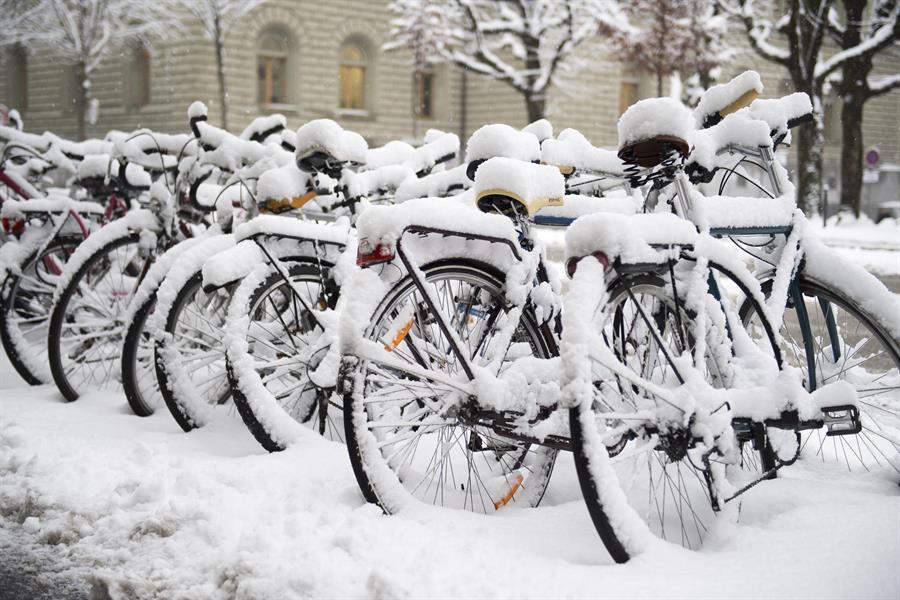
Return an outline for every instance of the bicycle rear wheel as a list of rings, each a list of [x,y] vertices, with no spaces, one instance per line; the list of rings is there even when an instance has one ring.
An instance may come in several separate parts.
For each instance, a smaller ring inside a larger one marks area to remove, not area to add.
[[[598,292],[593,304],[596,345],[588,351],[594,388],[593,402],[584,402],[570,411],[570,426],[576,470],[587,507],[598,532],[614,560],[624,562],[644,548],[651,534],[693,550],[699,548],[713,525],[720,508],[719,498],[728,487],[724,464],[713,446],[697,441],[697,435],[684,421],[683,412],[652,391],[651,386],[668,389],[678,388],[689,374],[684,370],[693,347],[692,314],[674,300],[662,279],[651,274],[620,278],[611,288],[605,305]],[[707,382],[719,368],[709,356],[703,365],[697,365]],[[655,415],[654,421],[668,422],[651,430],[634,428],[650,414]]]
[[[479,421],[473,398],[461,396],[453,381],[465,383],[459,362],[450,349],[450,341],[434,316],[439,313],[475,366],[500,365],[500,374],[516,360],[526,357],[549,358],[549,343],[530,310],[526,309],[516,324],[504,292],[504,278],[488,266],[466,261],[446,261],[421,268],[429,294],[424,296],[409,276],[397,283],[381,302],[364,337],[384,350],[384,363],[371,358],[345,358],[344,420],[349,454],[357,480],[366,499],[392,514],[411,501],[489,514],[509,505],[537,506],[546,492],[557,451],[495,434],[488,421]]]
[[[127,325],[122,350],[122,361],[121,365],[123,389],[130,407],[137,416],[151,416],[161,402],[160,390],[153,364],[153,337],[147,326],[156,304],[156,296],[154,292],[146,298],[141,306],[137,307]]]

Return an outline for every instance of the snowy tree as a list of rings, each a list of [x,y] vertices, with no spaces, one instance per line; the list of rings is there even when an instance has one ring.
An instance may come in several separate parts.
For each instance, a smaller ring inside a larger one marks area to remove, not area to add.
[[[570,61],[576,49],[595,37],[600,23],[615,18],[616,6],[612,0],[447,0],[443,5],[443,12],[433,28],[425,26],[419,35],[432,39],[432,49],[441,60],[453,63],[506,84],[522,95],[530,122],[542,118],[545,112],[547,91],[560,69],[573,66]],[[394,23],[392,43],[410,48],[421,22],[415,18],[426,2],[411,1],[394,3],[398,16]]]
[[[78,122],[78,138],[85,139],[87,121],[95,119],[98,103],[91,93],[92,76],[103,58],[121,43],[135,39],[146,40],[155,35],[164,35],[177,30],[179,26],[176,9],[177,5],[173,0],[26,0],[11,3],[17,25],[15,32],[5,42],[17,42],[29,47],[38,46],[56,54],[74,68],[75,94],[74,101]]]
[[[860,214],[861,206],[864,144],[862,134],[862,126],[865,103],[871,99],[887,93],[900,86],[900,73],[881,77],[870,77],[875,56],[881,51],[896,45],[900,28],[896,0],[876,0],[870,4],[865,0],[842,0],[844,10],[842,16],[832,11],[828,22],[829,34],[841,50],[826,62],[825,69],[832,69],[832,62],[841,63],[840,71],[834,70],[830,78],[835,91],[842,101],[841,116],[842,135],[841,154],[841,203],[852,207],[856,215]]]
[[[800,127],[795,134],[798,160],[798,205],[805,211],[817,211],[822,192],[824,134],[823,97],[827,87],[838,79],[846,66],[851,71],[844,80],[856,89],[874,86],[875,91],[895,85],[888,81],[869,83],[866,70],[865,83],[856,79],[861,76],[856,60],[870,60],[878,52],[892,44],[897,38],[897,0],[874,0],[881,7],[873,13],[883,15],[871,19],[847,17],[842,27],[836,0],[787,0],[782,7],[758,8],[752,0],[718,0],[721,7],[743,23],[751,47],[762,58],[782,66],[787,70],[795,90],[807,93],[814,104],[814,127]],[[829,38],[841,38],[839,51],[826,58],[822,44]],[[844,16],[853,14],[852,0],[843,0]],[[844,36],[848,22],[854,29],[859,26],[858,39],[853,35]],[[862,138],[859,126],[847,139]]]
[[[454,31],[453,24],[459,13],[455,11],[455,6],[443,0],[393,0],[389,5],[389,11],[396,15],[391,21],[390,40],[383,45],[385,51],[408,51],[411,55],[414,79],[412,114],[414,139],[418,137],[418,92],[425,70],[430,66],[445,60],[462,40],[462,35]]]
[[[264,2],[266,0],[186,0],[185,4],[192,13],[201,21],[206,37],[213,42],[215,50],[220,106],[222,117],[222,127],[228,129],[228,98],[225,73],[225,42],[228,35],[246,14]]]
[[[605,22],[600,31],[608,40],[607,45],[611,52],[622,61],[646,70],[655,76],[658,96],[663,96],[663,80],[672,75],[678,75],[683,79],[694,78],[697,86],[705,88],[712,82],[715,69],[730,56],[730,49],[724,40],[727,30],[726,19],[716,14],[718,9],[711,0],[628,0],[621,3],[625,19]]]

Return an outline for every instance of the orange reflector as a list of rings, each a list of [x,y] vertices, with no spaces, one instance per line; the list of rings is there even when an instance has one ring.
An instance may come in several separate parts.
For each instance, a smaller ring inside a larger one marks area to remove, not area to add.
[[[498,510],[509,502],[513,497],[521,485],[524,478],[521,473],[517,473],[514,482],[508,491],[503,497],[496,501],[494,503],[495,510]]]
[[[415,319],[412,318],[399,330],[390,344],[384,344],[384,347],[387,352],[391,352],[402,343],[412,327]]]
[[[290,203],[292,208],[297,209],[302,207],[308,202],[316,197],[316,191],[310,191],[300,196],[294,197]]]

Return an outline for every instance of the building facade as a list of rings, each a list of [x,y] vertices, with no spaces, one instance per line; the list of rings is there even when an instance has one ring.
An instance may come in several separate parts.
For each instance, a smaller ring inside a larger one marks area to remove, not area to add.
[[[458,133],[463,140],[481,125],[496,121],[522,127],[527,118],[523,99],[505,84],[447,65],[438,66],[414,79],[410,57],[403,52],[387,53],[381,50],[389,35],[390,19],[386,0],[270,0],[247,15],[226,40],[225,57],[230,129],[239,130],[258,114],[283,113],[292,128],[314,118],[330,118],[362,134],[374,146],[392,139],[416,139],[429,127]],[[97,120],[87,128],[89,135],[101,136],[111,129],[128,130],[143,127],[169,132],[186,131],[188,104],[199,99],[208,104],[212,122],[221,122],[214,44],[204,36],[199,24],[186,19],[184,31],[149,48],[136,44],[116,49],[93,76],[91,94],[99,102]],[[574,60],[578,68],[560,76],[549,94],[546,113],[555,128],[576,127],[598,146],[615,147],[617,117],[632,102],[655,94],[655,82],[638,69],[607,58],[595,47],[585,47]],[[74,137],[76,130],[72,69],[45,52],[12,47],[4,51],[0,81],[0,103],[20,110],[29,131],[51,130],[60,135]],[[877,200],[897,194],[897,183],[884,185],[900,174],[900,92],[894,91],[867,104],[864,128],[865,146],[879,150],[881,179],[865,191]],[[723,69],[721,81],[750,67],[762,73],[768,96],[791,92],[786,72],[746,50]],[[840,106],[829,99],[826,105],[825,179],[836,199],[839,182]],[[878,75],[900,71],[900,53],[896,48],[887,52],[875,70]],[[742,44],[743,36],[736,32],[735,44]]]

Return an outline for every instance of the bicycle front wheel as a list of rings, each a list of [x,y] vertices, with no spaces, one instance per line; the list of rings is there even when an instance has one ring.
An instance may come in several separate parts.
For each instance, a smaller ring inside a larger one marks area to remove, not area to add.
[[[846,381],[856,389],[862,429],[857,435],[828,436],[820,429],[802,434],[801,455],[810,456],[827,463],[836,463],[851,471],[886,467],[896,474],[900,473],[900,341],[892,337],[864,307],[864,303],[832,290],[829,286],[801,274],[796,283],[802,298],[802,307],[793,298],[788,304],[781,333],[786,347],[785,360],[802,371],[807,389],[813,391],[836,381]],[[740,314],[749,331],[753,332],[759,317],[757,312],[747,305]],[[772,282],[765,282],[763,290],[770,293]]]
[[[47,365],[47,332],[56,284],[66,262],[84,238],[80,237],[64,237],[54,240],[41,252],[35,252],[20,265],[17,273],[8,274],[0,290],[0,339],[12,365],[23,379],[32,386],[52,382],[52,375]]]
[[[411,501],[489,514],[507,505],[536,506],[545,494],[557,451],[504,437],[493,432],[490,422],[477,418],[476,398],[466,397],[455,383],[468,383],[457,358],[450,348],[454,342],[476,366],[492,365],[501,372],[522,357],[549,358],[549,343],[530,310],[525,310],[517,322],[505,297],[503,277],[485,265],[453,261],[423,267],[425,295],[409,276],[398,282],[379,304],[365,337],[384,349],[383,362],[370,357],[356,360],[353,372],[345,372],[344,417],[348,449],[355,474],[364,496],[390,514]],[[439,317],[448,329],[441,328]]]
[[[81,265],[60,294],[52,312],[48,333],[48,357],[54,381],[66,400],[73,401],[87,391],[112,388],[119,384],[121,349],[124,333],[124,316],[142,275],[147,258],[142,255],[139,234],[132,233],[127,236],[115,239],[102,246]]]

